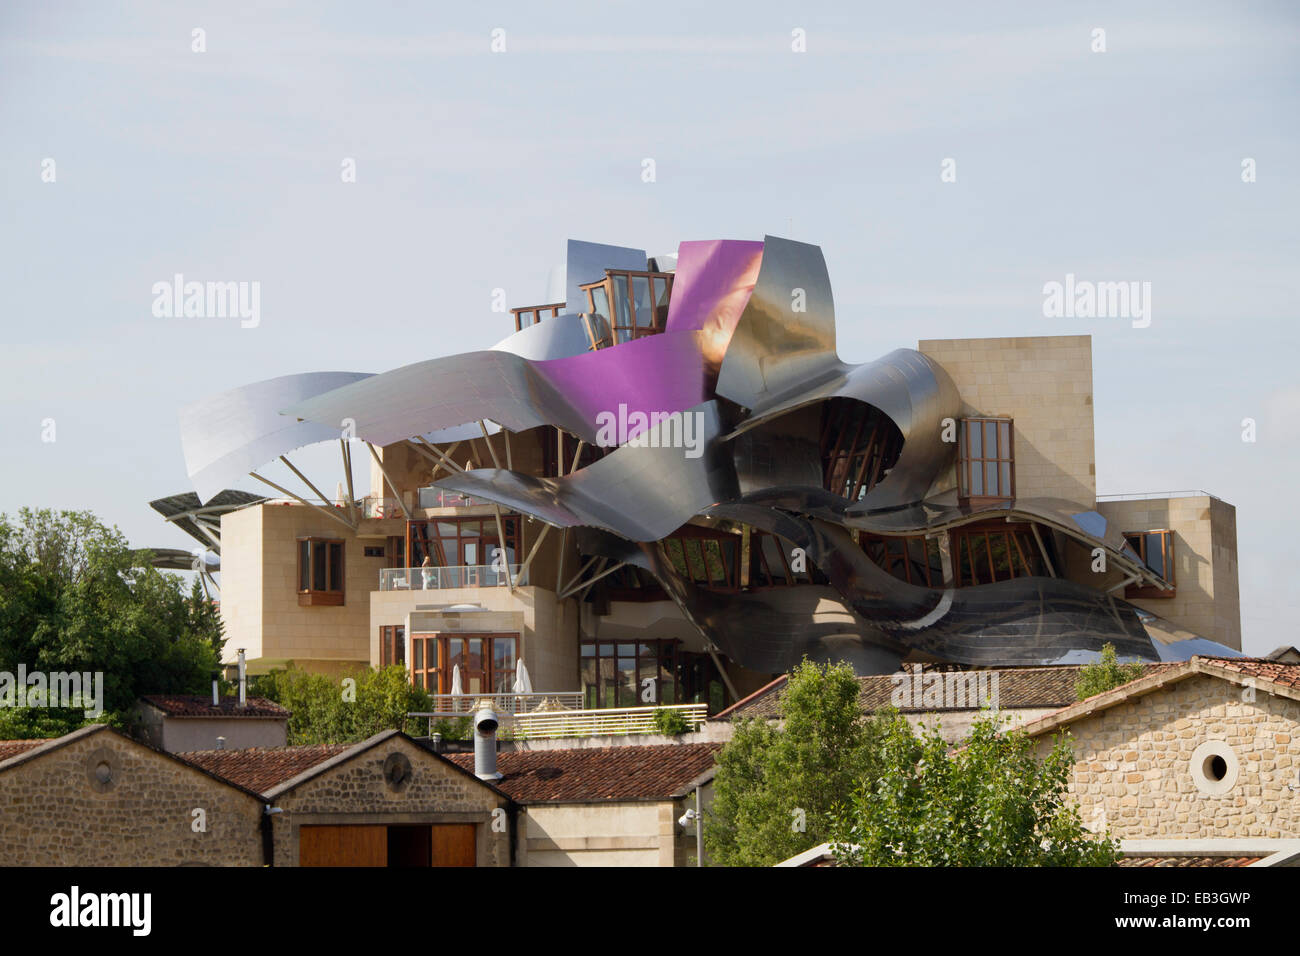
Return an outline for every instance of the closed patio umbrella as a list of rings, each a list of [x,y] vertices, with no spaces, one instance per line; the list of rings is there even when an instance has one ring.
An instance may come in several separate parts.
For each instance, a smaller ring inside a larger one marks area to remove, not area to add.
[[[513,686],[514,693],[519,694],[531,694],[533,690],[528,672],[523,659],[517,659],[516,676]]]
[[[459,666],[458,664],[453,666],[451,688],[450,694],[454,695],[463,695],[463,691]]]

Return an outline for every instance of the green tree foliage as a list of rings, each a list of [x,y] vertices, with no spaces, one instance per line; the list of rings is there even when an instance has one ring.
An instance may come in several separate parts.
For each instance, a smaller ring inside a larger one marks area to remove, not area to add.
[[[658,708],[653,715],[653,720],[656,731],[660,734],[667,736],[678,736],[689,732],[689,725],[687,720],[680,711],[667,708]]]
[[[354,742],[365,739],[385,729],[399,729],[415,736],[426,731],[426,719],[405,717],[408,712],[431,711],[432,703],[427,691],[412,685],[403,666],[395,665],[377,671],[367,668],[351,676],[354,688],[342,678],[304,672],[294,669],[274,671],[253,679],[251,693],[274,701],[292,711],[288,726],[288,743],[292,745]]]
[[[710,862],[716,865],[769,866],[830,839],[836,806],[847,802],[863,780],[875,778],[881,721],[864,717],[858,702],[859,685],[849,664],[819,666],[806,660],[793,671],[782,698],[783,727],[779,730],[762,720],[751,719],[739,723],[732,739],[719,754],[713,804],[706,816],[705,843]]]
[[[148,553],[132,551],[118,529],[105,526],[90,512],[21,509],[15,520],[0,514],[0,669],[15,674],[20,663],[29,671],[103,672],[106,719],[119,723],[143,693],[202,693],[218,665],[223,641],[219,617],[196,583],[187,595],[180,578],[151,567]],[[16,736],[40,736],[68,731],[86,722],[82,711],[33,708],[29,714],[13,711],[0,715],[0,732]]]
[[[1044,760],[1038,760],[1035,742],[1021,731],[1002,732],[1001,722],[991,714],[976,721],[966,745],[953,751],[934,725],[917,736],[903,716],[891,711],[881,743],[879,773],[855,794],[849,807],[837,819],[835,856],[840,865],[870,866],[1110,866],[1118,859],[1118,842],[1088,832],[1066,790],[1074,758],[1067,740],[1059,736]]]
[[[1132,681],[1142,676],[1146,668],[1141,662],[1119,663],[1115,646],[1111,643],[1105,643],[1101,653],[1100,660],[1084,665],[1080,670],[1076,685],[1077,700],[1082,700]]]

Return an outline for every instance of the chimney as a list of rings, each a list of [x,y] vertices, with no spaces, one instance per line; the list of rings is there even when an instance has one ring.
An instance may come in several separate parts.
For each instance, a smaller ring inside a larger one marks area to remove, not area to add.
[[[432,734],[431,739],[432,748],[435,753],[442,753],[442,735],[436,732]]]
[[[216,750],[225,750],[226,736],[219,736],[216,738],[217,742]]]
[[[497,746],[496,733],[500,719],[485,700],[473,717],[475,750],[474,773],[480,780],[495,781],[502,779],[502,775],[497,770]]]
[[[212,702],[214,707],[220,707],[219,684],[220,674],[217,672],[212,673]]]
[[[238,706],[242,708],[246,706],[246,665],[245,652],[242,648],[238,650],[238,666],[239,688]]]

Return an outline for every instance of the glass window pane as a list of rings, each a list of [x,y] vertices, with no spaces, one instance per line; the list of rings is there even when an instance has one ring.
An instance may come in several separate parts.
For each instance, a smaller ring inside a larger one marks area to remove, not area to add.
[[[970,465],[970,485],[969,494],[977,496],[984,494],[983,468],[981,463],[977,461]]]
[[[1004,462],[999,465],[1000,471],[1000,493],[1008,496],[1012,493],[1011,476],[1011,466],[1009,462]]]
[[[786,568],[782,559],[781,546],[777,539],[770,535],[763,535],[761,539],[763,556],[766,560],[769,571],[773,579],[773,583],[782,584],[786,583]]]
[[[1145,558],[1147,566],[1161,577],[1165,577],[1165,563],[1162,545],[1162,535],[1154,533],[1146,535],[1145,550]]]
[[[406,661],[406,647],[405,626],[395,626],[397,656],[396,663],[405,665]]]
[[[998,466],[996,462],[987,460],[984,464],[985,474],[985,482],[986,494],[994,495],[1003,493],[998,484]]]
[[[997,422],[987,421],[983,424],[984,432],[984,457],[989,458],[994,458],[999,456],[997,440]]]
[[[1000,457],[1007,458],[1011,457],[1010,427],[1010,423],[1006,422],[1001,422],[998,426],[999,439],[1000,443]]]
[[[312,570],[313,590],[326,591],[326,565],[327,549],[317,542],[312,542],[311,554],[312,558]]]
[[[608,297],[604,286],[603,285],[592,290],[595,314],[608,318],[610,315]]]
[[[299,589],[305,591],[310,589],[310,585],[311,577],[310,572],[311,568],[310,559],[310,543],[302,540],[299,544],[299,570],[300,574]]]
[[[653,306],[648,277],[638,276],[632,279],[634,297],[633,302],[635,309],[635,321],[638,328],[651,328],[654,324]]]
[[[620,657],[617,661],[618,706],[626,707],[637,706],[636,662],[634,657],[624,658]]]
[[[330,543],[328,547],[329,559],[329,589],[333,591],[343,591],[343,547],[341,543]]]
[[[979,422],[966,422],[970,445],[970,457],[977,459],[982,457],[982,448],[983,448],[981,427]]]
[[[426,641],[422,639],[416,639],[413,643],[413,669],[419,671],[424,670],[424,650],[426,645]]]

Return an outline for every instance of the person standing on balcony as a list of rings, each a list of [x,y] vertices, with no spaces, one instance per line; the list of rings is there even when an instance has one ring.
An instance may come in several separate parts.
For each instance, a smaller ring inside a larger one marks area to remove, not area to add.
[[[433,589],[434,567],[430,555],[426,554],[422,563],[422,569],[423,589],[428,590]]]

